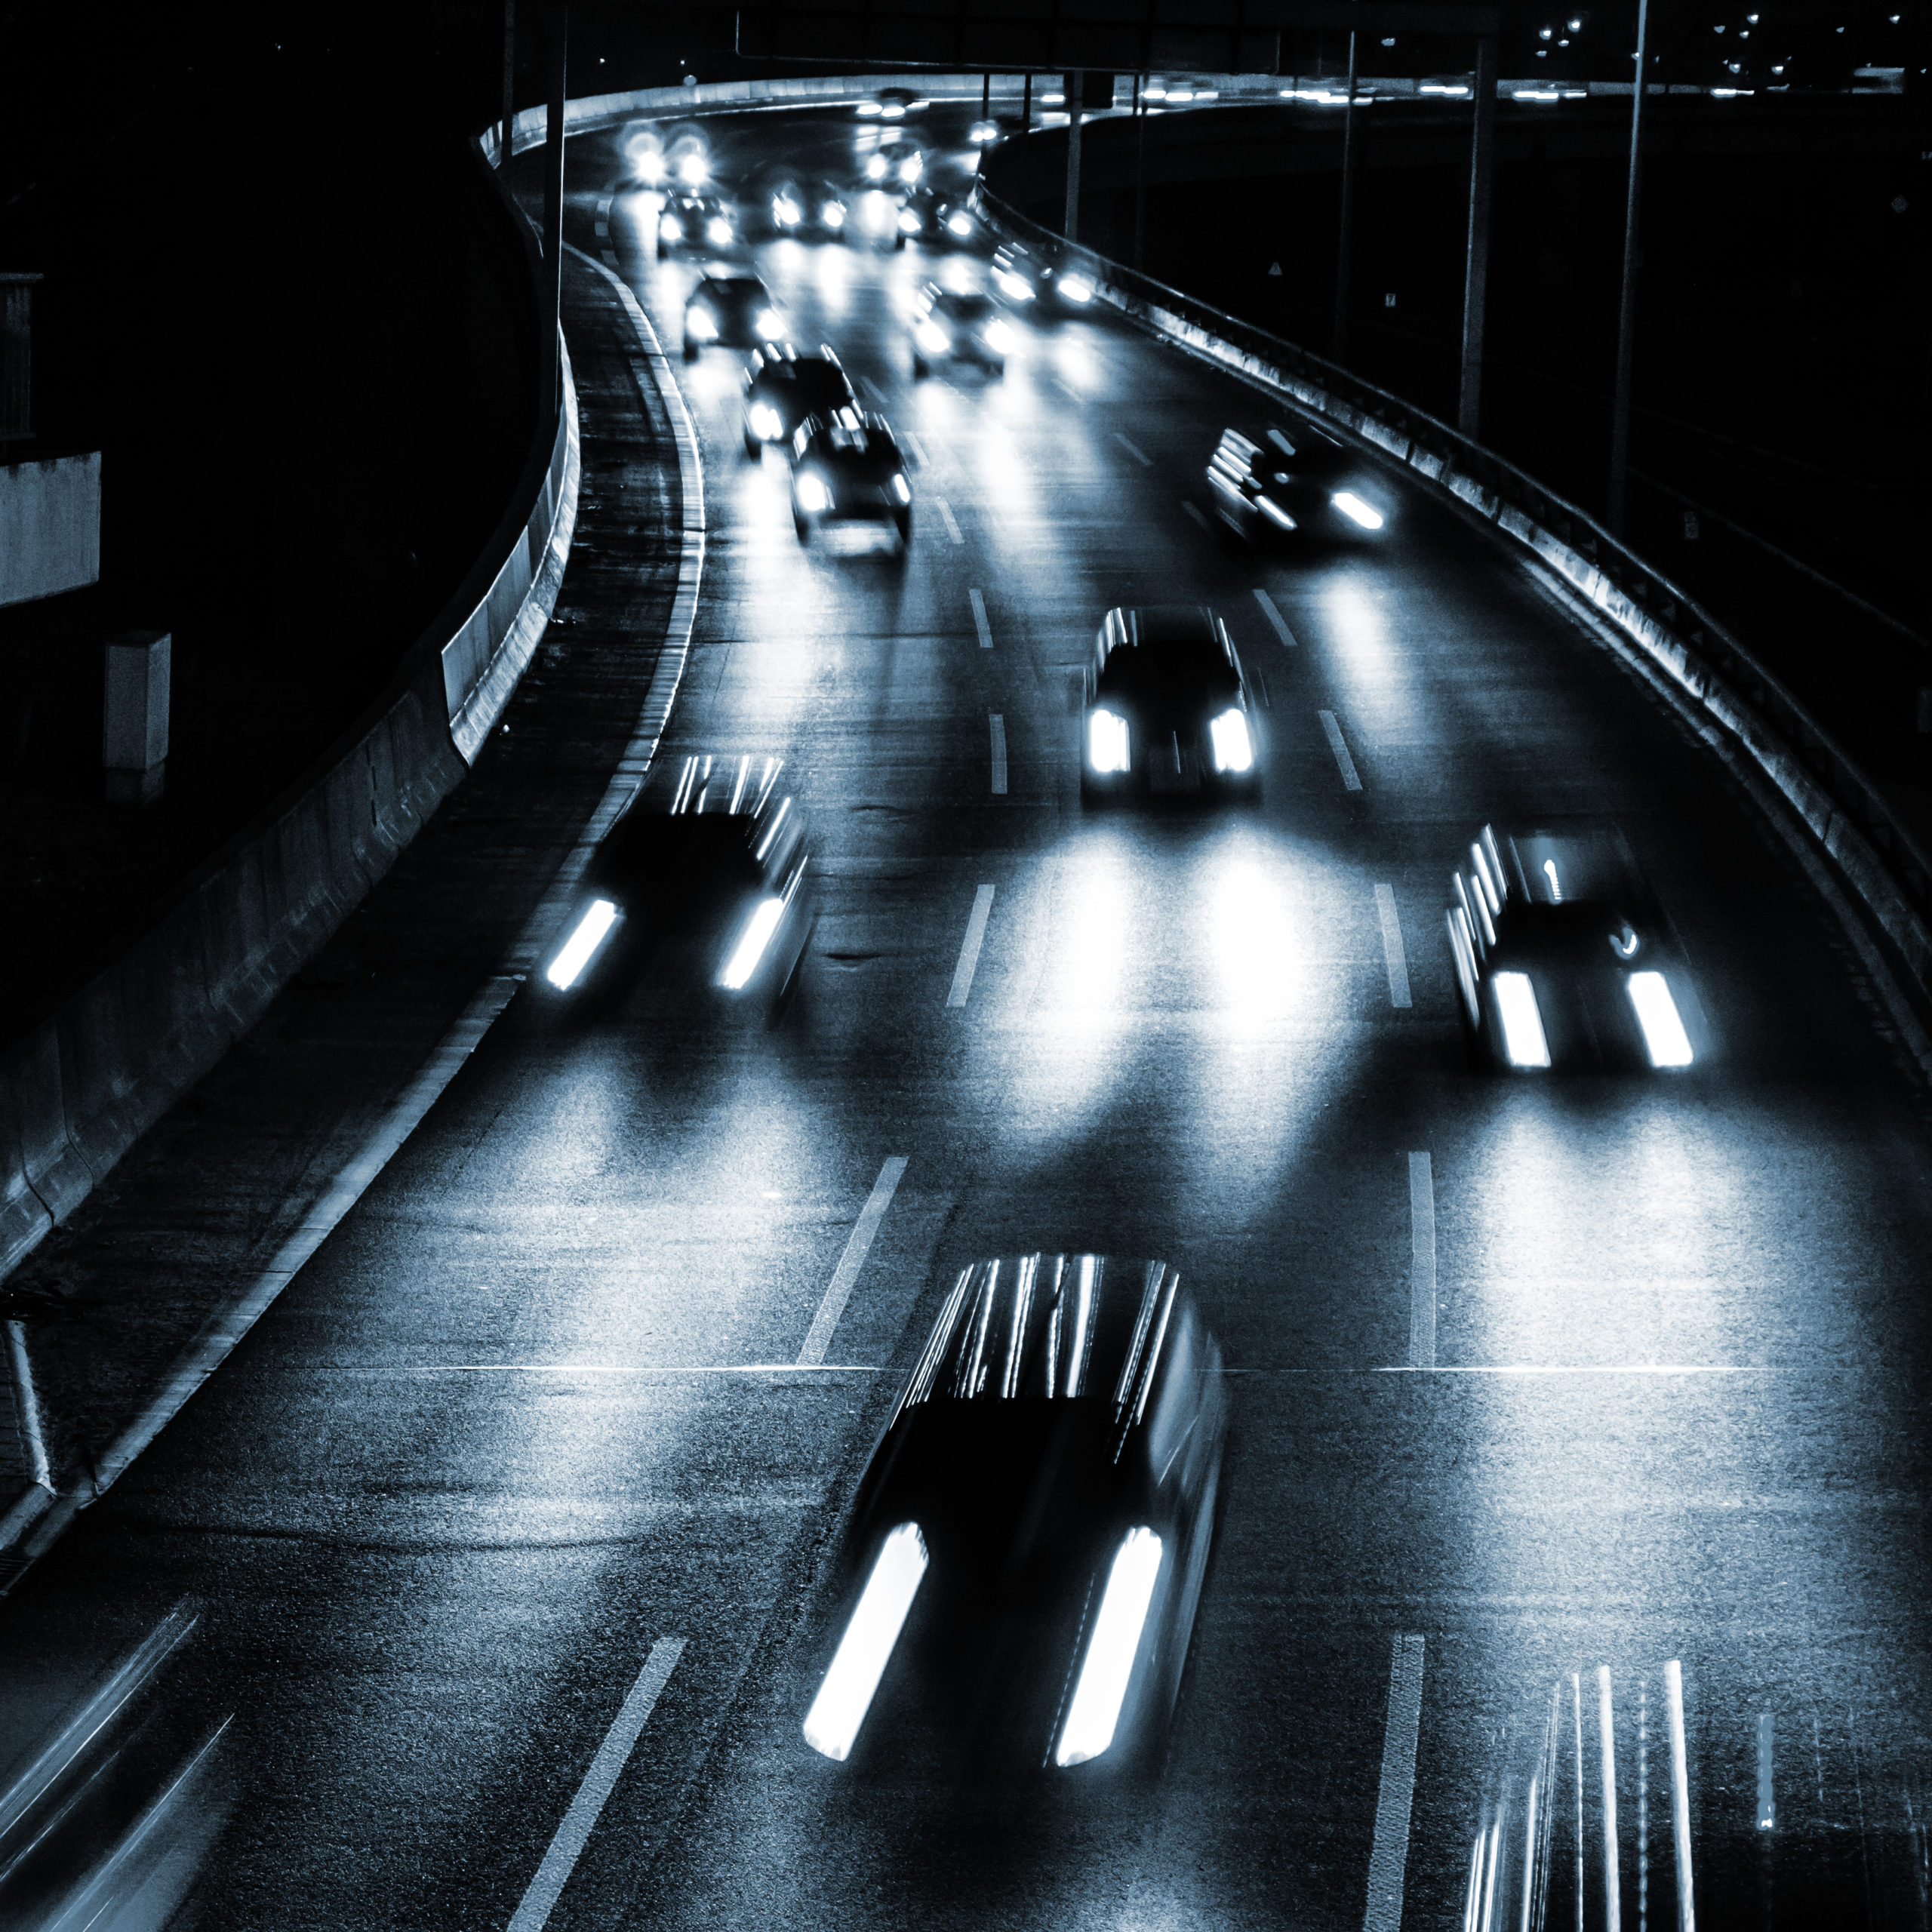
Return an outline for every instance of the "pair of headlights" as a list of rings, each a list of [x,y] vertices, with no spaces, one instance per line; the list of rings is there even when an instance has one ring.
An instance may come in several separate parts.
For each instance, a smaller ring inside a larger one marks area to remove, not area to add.
[[[600,897],[592,901],[546,970],[546,978],[559,991],[567,991],[575,986],[618,921],[620,914],[615,903]],[[779,896],[768,895],[761,900],[742,933],[737,937],[721,971],[718,983],[728,991],[741,991],[756,971],[783,915],[785,900]]]
[[[1209,728],[1211,752],[1216,773],[1223,775],[1244,775],[1254,769],[1254,746],[1244,714],[1237,707],[1230,707],[1211,721]],[[1104,708],[1094,710],[1088,717],[1088,764],[1097,774],[1125,774],[1131,770],[1130,735],[1127,719]]]
[[[1692,1063],[1693,1052],[1665,975],[1653,970],[1626,975],[1625,986],[1654,1068],[1682,1067]],[[1527,974],[1511,971],[1497,972],[1492,977],[1506,1056],[1512,1066],[1521,1068],[1547,1069],[1552,1063],[1533,984]]]
[[[809,470],[801,474],[797,479],[796,491],[798,507],[808,515],[820,515],[831,510],[835,498],[823,478]],[[903,473],[895,472],[888,481],[892,494],[902,506],[911,503],[910,488]]]

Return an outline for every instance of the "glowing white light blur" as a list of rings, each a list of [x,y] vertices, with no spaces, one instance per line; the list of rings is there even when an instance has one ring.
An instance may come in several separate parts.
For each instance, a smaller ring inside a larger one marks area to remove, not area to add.
[[[728,990],[740,991],[755,973],[785,910],[783,899],[768,896],[760,903],[721,974],[720,983]]]
[[[881,111],[880,104],[875,100],[861,101],[857,104],[856,110],[857,115],[863,118],[878,116]]]
[[[1360,527],[1370,531],[1383,528],[1385,521],[1381,513],[1352,491],[1345,490],[1334,494],[1331,498],[1332,505]]]
[[[1097,1619],[1055,1755],[1057,1764],[1065,1767],[1086,1762],[1103,1754],[1112,1744],[1162,1558],[1162,1540],[1148,1527],[1130,1530],[1115,1555]]]
[[[684,236],[684,229],[681,221],[675,215],[666,214],[662,218],[660,226],[660,235],[663,239],[672,242],[681,241]]]
[[[822,206],[820,220],[827,228],[837,229],[842,226],[845,218],[845,211],[843,205],[835,201],[829,201]]]
[[[1063,299],[1076,304],[1083,305],[1092,300],[1095,286],[1088,277],[1076,273],[1063,276],[1058,284]]]
[[[782,227],[795,226],[802,219],[802,211],[798,202],[788,194],[781,193],[774,198],[772,205],[773,217],[775,223]]]
[[[969,130],[968,138],[973,144],[983,146],[996,142],[1000,136],[997,122],[991,120],[980,120],[974,123]]]
[[[733,231],[730,220],[721,215],[711,217],[707,223],[706,230],[706,238],[713,246],[722,248],[730,245],[733,238]]]
[[[918,1525],[906,1522],[890,1531],[804,1724],[804,1739],[815,1750],[839,1762],[848,1757],[930,1561]]]
[[[1692,1063],[1693,1052],[1664,975],[1652,970],[1630,974],[1626,982],[1628,994],[1643,1032],[1651,1063],[1657,1067],[1684,1066]]]
[[[767,404],[761,403],[753,405],[748,414],[749,424],[755,434],[766,441],[776,440],[783,432],[783,420],[776,409]]]
[[[680,180],[691,187],[702,187],[708,177],[708,161],[702,154],[694,152],[685,153],[678,162],[677,171]]]
[[[1003,321],[995,318],[986,324],[983,333],[987,346],[1002,354],[1010,352],[1014,345],[1015,340],[1011,329]]]
[[[686,313],[686,334],[694,340],[708,341],[715,340],[719,334],[716,318],[708,308],[694,306]]]
[[[546,969],[546,977],[558,989],[568,989],[573,986],[617,920],[617,908],[612,902],[601,898],[592,902],[567,942]]]
[[[1244,774],[1252,770],[1254,761],[1252,743],[1246,719],[1240,709],[1231,708],[1211,721],[1210,730],[1214,764],[1217,772]]]
[[[909,183],[917,181],[924,171],[924,158],[922,155],[915,152],[906,157],[900,164],[899,171],[901,180]]]
[[[1025,302],[1033,299],[1034,291],[1031,285],[1021,276],[1011,269],[1001,269],[996,272],[994,279],[1001,291],[1015,301]]]
[[[882,118],[889,120],[897,120],[903,118],[906,110],[903,105],[896,102],[884,103],[881,110]]]
[[[1297,528],[1296,520],[1266,496],[1260,495],[1254,499],[1257,508],[1279,528],[1285,531],[1292,531]]]
[[[887,161],[884,155],[875,153],[867,158],[865,168],[866,177],[869,180],[877,181],[883,179],[887,171]]]
[[[821,513],[831,508],[832,498],[823,481],[816,475],[808,473],[799,477],[797,490],[798,499],[801,508],[811,515]]]
[[[919,216],[911,208],[901,209],[897,225],[900,233],[909,235],[921,232],[921,224]]]
[[[645,186],[655,187],[662,182],[664,174],[663,160],[660,152],[650,149],[638,155],[634,159],[634,173],[636,178]]]
[[[973,225],[971,217],[963,211],[956,210],[949,217],[946,225],[949,230],[956,238],[965,238],[971,235]]]
[[[785,333],[783,318],[776,309],[768,309],[761,312],[755,319],[755,326],[757,332],[766,340],[774,340]]]
[[[1522,973],[1511,971],[1495,974],[1493,981],[1504,1032],[1506,1054],[1512,1065],[1521,1067],[1547,1068],[1551,1063],[1534,989],[1528,977]]]
[[[1093,770],[1100,774],[1123,773],[1130,770],[1129,737],[1127,721],[1116,713],[1102,709],[1094,711],[1088,721],[1088,760]]]
[[[922,348],[935,355],[947,353],[951,346],[951,340],[945,331],[937,321],[929,318],[919,324],[915,332],[915,339]]]
[[[894,494],[901,504],[909,504],[911,499],[909,488],[903,473],[895,473],[891,479],[891,486]]]

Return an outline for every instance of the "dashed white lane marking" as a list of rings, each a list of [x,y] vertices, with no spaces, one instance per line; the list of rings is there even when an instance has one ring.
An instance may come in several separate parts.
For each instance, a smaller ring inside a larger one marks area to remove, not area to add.
[[[1395,1638],[1390,1672],[1388,1711],[1364,1921],[1364,1932],[1399,1932],[1410,1830],[1424,1659],[1424,1637],[1406,1632]]]
[[[946,1003],[949,1008],[962,1008],[967,1004],[996,888],[991,884],[983,884],[977,888]]]
[[[1318,712],[1321,727],[1334,757],[1346,791],[1358,792],[1364,789],[1334,713],[1324,709]]]
[[[1392,887],[1385,883],[1377,883],[1374,891],[1385,958],[1392,1008],[1409,1010],[1412,1004],[1401,929]]]
[[[1597,1673],[1601,1799],[1601,1834],[1603,1844],[1604,1884],[1607,1932],[1620,1932],[1621,1895],[1617,1825],[1617,1782],[1611,1675],[1608,1665],[1598,1665]]]
[[[921,467],[928,466],[930,460],[920,440],[912,432],[903,432],[901,438],[912,451],[916,460]]]
[[[1077,405],[1083,405],[1087,398],[1082,393],[1056,375],[1051,380],[1053,386],[1058,390],[1066,400]]]
[[[1298,648],[1298,641],[1269,595],[1264,589],[1256,588],[1253,594],[1263,614],[1276,632],[1284,646],[1291,649]]]
[[[1209,519],[1195,503],[1190,500],[1183,500],[1182,508],[1203,531],[1212,528]]]
[[[1124,433],[1115,432],[1113,437],[1133,458],[1143,467],[1152,467],[1152,460]]]
[[[1687,1931],[1694,1926],[1694,1890],[1687,1783],[1687,1770],[1681,1660],[1667,1660],[1664,1669],[1672,1800],[1673,1833],[1678,1900],[1678,1924]]]
[[[1437,1291],[1435,1225],[1431,1155],[1426,1152],[1411,1152],[1407,1156],[1411,1218],[1411,1331],[1408,1364],[1411,1368],[1432,1369],[1435,1367]]]
[[[509,1932],[539,1932],[544,1927],[647,1721],[686,1644],[683,1638],[665,1638],[654,1642],[638,1675],[601,1745],[509,1927]]]
[[[993,641],[983,597],[979,588],[971,588],[968,592],[980,646],[983,649],[992,649]]]
[[[908,1164],[909,1156],[895,1155],[886,1160],[854,1227],[831,1281],[817,1311],[797,1360],[798,1367],[817,1367],[822,1364],[833,1332],[847,1303],[878,1229]]]
[[[963,545],[965,541],[949,503],[943,497],[935,496],[933,500],[951,541],[955,545]]]
[[[1008,789],[1007,749],[1005,729],[1002,714],[989,713],[991,749],[991,792],[996,795],[1006,795]]]

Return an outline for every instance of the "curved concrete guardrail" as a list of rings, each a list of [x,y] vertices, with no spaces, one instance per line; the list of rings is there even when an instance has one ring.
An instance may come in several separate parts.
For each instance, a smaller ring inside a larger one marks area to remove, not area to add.
[[[465,776],[528,663],[553,607],[574,530],[579,466],[576,398],[566,357],[561,405],[534,435],[512,499],[488,545],[442,612],[406,653],[394,679],[343,737],[183,885],[106,963],[44,1008],[0,1049],[0,1276],[66,1217],[120,1157],[258,1019],[288,978],[312,956]],[[528,299],[537,309],[540,283],[536,241],[491,167],[488,187],[521,236]]]
[[[974,200],[990,224],[1057,261],[1078,263],[1094,281],[1098,295],[1137,325],[1293,401],[1377,447],[1536,555],[1682,692],[1694,709],[1754,764],[1786,798],[1897,950],[1921,1002],[1932,1001],[1932,860],[1868,778],[1788,689],[1689,595],[1624,546],[1589,515],[1502,458],[1426,413],[1295,346],[1051,233],[1019,214],[980,183]],[[1932,1075],[1932,1053],[1920,1052],[1921,1063]]]

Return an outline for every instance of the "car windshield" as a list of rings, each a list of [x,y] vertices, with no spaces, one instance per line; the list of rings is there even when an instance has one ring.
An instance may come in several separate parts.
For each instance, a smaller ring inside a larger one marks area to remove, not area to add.
[[[889,434],[875,429],[835,426],[822,431],[811,440],[808,456],[838,468],[842,473],[884,478],[901,470],[903,463],[895,442]]]
[[[758,377],[758,386],[761,393],[792,412],[795,418],[829,410],[851,401],[852,392],[843,371],[837,365],[820,359],[801,359],[768,365]]]
[[[989,298],[983,295],[968,294],[949,294],[937,297],[934,306],[937,311],[957,321],[968,321],[979,320],[992,312],[993,305]]]
[[[1143,635],[1140,644],[1121,644],[1110,652],[1097,678],[1100,692],[1168,704],[1236,694],[1240,687],[1236,673],[1210,631],[1189,627],[1186,631]]]
[[[702,284],[699,293],[724,306],[749,306],[768,299],[762,282],[754,278],[714,278]]]

